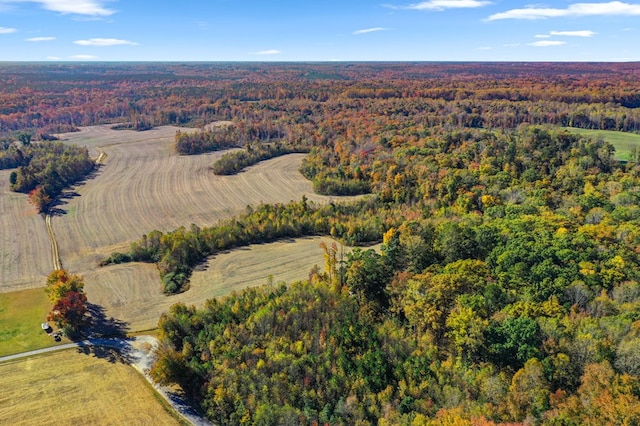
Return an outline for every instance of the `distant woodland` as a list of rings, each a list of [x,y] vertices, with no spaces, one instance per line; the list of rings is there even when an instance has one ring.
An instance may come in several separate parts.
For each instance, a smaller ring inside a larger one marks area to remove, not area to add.
[[[157,264],[166,294],[188,290],[190,275],[197,264],[224,249],[306,235],[325,235],[357,248],[345,255],[339,245],[324,245],[325,264],[309,271],[308,279],[293,283],[277,283],[230,294],[198,308],[177,303],[159,320],[161,343],[151,375],[162,384],[179,385],[215,424],[473,425],[514,424],[586,425],[640,424],[640,168],[635,145],[622,160],[609,143],[559,127],[640,132],[640,66],[636,64],[449,63],[257,64],[16,64],[0,66],[0,129],[6,141],[0,161],[13,161],[21,132],[47,136],[82,125],[123,123],[135,130],[161,125],[202,126],[202,131],[176,133],[176,155],[192,155],[233,148],[212,166],[212,173],[237,173],[253,163],[290,152],[308,152],[300,171],[319,193],[335,195],[367,194],[358,202],[315,205],[305,198],[285,204],[249,206],[243,215],[202,228],[187,224],[171,232],[150,230],[126,252],[113,254],[101,264],[141,261]],[[381,243],[380,250],[368,249],[369,243]]]

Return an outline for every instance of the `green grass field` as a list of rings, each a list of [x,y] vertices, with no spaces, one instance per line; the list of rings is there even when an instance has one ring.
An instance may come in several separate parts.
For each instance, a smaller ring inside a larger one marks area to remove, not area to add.
[[[45,320],[50,308],[50,303],[45,292],[42,288],[6,293],[0,293],[0,356],[28,351],[58,344],[41,329],[41,323]],[[64,339],[59,344],[65,343]]]
[[[584,129],[568,127],[563,127],[567,131],[581,135],[589,136],[593,138],[601,138],[615,147],[615,158],[621,160],[628,160],[631,148],[640,146],[640,135],[633,133],[615,131],[599,130]]]

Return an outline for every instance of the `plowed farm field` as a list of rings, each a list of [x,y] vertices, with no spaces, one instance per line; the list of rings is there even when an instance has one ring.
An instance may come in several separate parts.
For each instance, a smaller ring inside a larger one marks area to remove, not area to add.
[[[46,276],[52,270],[53,264],[50,243],[43,217],[37,213],[36,209],[28,202],[27,195],[10,192],[9,187],[9,180],[10,170],[0,170],[0,292],[12,291],[35,287],[44,285]]]
[[[247,205],[296,201],[304,195],[311,201],[322,203],[339,198],[315,195],[310,182],[297,171],[305,154],[293,154],[262,162],[235,176],[215,176],[209,168],[222,152],[193,156],[180,156],[173,151],[174,132],[186,130],[168,126],[143,132],[111,130],[109,126],[96,126],[60,136],[61,140],[89,148],[92,156],[102,155],[102,164],[92,177],[74,188],[58,207],[60,212],[52,218],[52,223],[63,268],[84,275],[89,301],[104,306],[108,315],[128,322],[132,331],[155,327],[160,314],[177,301],[196,304],[234,289],[265,283],[270,274],[276,281],[305,278],[312,265],[323,265],[322,253],[318,246],[320,239],[304,239],[248,248],[220,255],[210,261],[206,271],[195,272],[190,290],[170,298],[162,294],[159,276],[154,265],[129,264],[98,268],[98,262],[115,250],[127,250],[130,243],[152,230],[170,231],[180,226],[211,226],[219,221],[244,212]],[[12,193],[8,189],[8,171],[0,172],[0,223],[2,234],[0,292],[44,286],[45,278],[52,268],[52,255],[44,220],[27,201],[26,196]]]

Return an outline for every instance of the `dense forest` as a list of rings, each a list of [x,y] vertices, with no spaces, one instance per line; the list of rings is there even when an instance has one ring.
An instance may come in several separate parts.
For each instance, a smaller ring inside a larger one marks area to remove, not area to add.
[[[242,419],[260,424],[305,423],[352,424],[385,421],[389,424],[444,424],[452,418],[489,423],[530,421],[554,424],[602,424],[639,421],[640,288],[638,203],[640,176],[634,165],[613,160],[611,146],[567,133],[528,127],[490,140],[462,140],[416,156],[404,157],[409,171],[423,165],[425,175],[401,184],[404,172],[391,175],[397,186],[379,190],[366,202],[339,206],[341,218],[331,225],[331,207],[316,207],[303,201],[284,206],[264,206],[230,222],[205,230],[180,231],[156,236],[160,270],[193,246],[221,240],[220,235],[235,235],[228,226],[234,226],[258,238],[240,240],[243,244],[305,233],[330,235],[350,244],[383,240],[381,253],[361,248],[341,259],[338,247],[325,247],[327,261],[324,271],[310,271],[309,281],[245,291],[210,303],[202,309],[177,305],[159,323],[165,344],[153,373],[162,383],[179,383],[217,423],[242,423]],[[358,219],[364,228],[352,228],[351,221]]]
[[[511,424],[592,425],[640,423],[640,178],[636,147],[622,160],[607,141],[570,132],[570,128],[640,132],[640,67],[636,64],[451,63],[257,64],[96,64],[6,65],[0,68],[1,93],[0,129],[9,140],[27,132],[47,135],[76,126],[109,123],[140,130],[163,124],[201,126],[202,131],[177,133],[175,150],[184,156],[231,148],[212,168],[218,173],[235,173],[263,159],[292,152],[308,152],[300,170],[321,194],[366,194],[358,202],[317,205],[304,198],[286,204],[249,206],[244,214],[203,228],[187,225],[169,233],[151,230],[124,253],[113,253],[103,264],[137,261],[156,263],[167,294],[187,290],[192,268],[224,249],[306,235],[325,235],[356,248],[343,256],[339,245],[324,245],[325,263],[300,282],[271,284],[211,300],[201,308],[176,304],[159,321],[161,343],[152,374],[160,383],[180,386],[215,424],[332,424],[431,425]],[[15,148],[6,147],[8,162],[16,156]],[[365,247],[370,243],[382,243],[379,251]]]

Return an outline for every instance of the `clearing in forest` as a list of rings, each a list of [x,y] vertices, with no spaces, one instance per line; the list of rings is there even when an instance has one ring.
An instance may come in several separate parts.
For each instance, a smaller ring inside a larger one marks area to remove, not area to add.
[[[614,157],[619,160],[628,160],[632,149],[640,147],[640,135],[634,133],[606,130],[598,130],[564,127],[564,129],[572,133],[591,137],[594,139],[600,138],[614,146],[615,150]]]
[[[94,178],[77,187],[78,196],[66,200],[68,204],[61,206],[62,214],[53,218],[53,226],[57,237],[61,257],[66,269],[85,275],[96,266],[99,261],[115,250],[127,248],[130,243],[152,230],[170,231],[181,226],[189,227],[193,223],[199,226],[209,226],[245,211],[247,205],[282,203],[301,199],[304,194],[312,201],[325,202],[331,198],[313,194],[312,185],[298,171],[303,154],[290,155],[263,162],[235,176],[214,176],[209,167],[222,153],[218,152],[193,156],[179,156],[172,149],[176,128],[168,127],[148,131],[156,133],[152,136],[146,132],[116,131],[101,126],[102,139],[94,135],[97,129],[90,128],[88,142],[104,151],[106,159]],[[70,142],[84,144],[83,130],[78,133],[72,133],[64,136]]]
[[[105,155],[103,163],[93,177],[72,189],[56,208],[58,213],[52,220],[64,269],[83,275],[96,268],[97,263],[115,250],[127,249],[129,244],[154,229],[168,231],[194,223],[200,226],[208,226],[243,212],[247,206],[262,203],[285,203],[306,196],[312,201],[325,202],[332,198],[314,195],[311,184],[297,171],[304,155],[294,154],[263,162],[236,176],[214,176],[209,167],[222,152],[192,156],[179,156],[172,149],[176,127],[163,127],[143,132],[113,130],[108,126],[96,126],[82,129],[78,132],[60,135],[63,141],[88,147],[96,158],[101,150]],[[0,267],[0,293],[42,286],[48,273],[53,269],[49,243],[44,220],[28,202],[26,196],[8,191],[9,170],[0,172]]]

